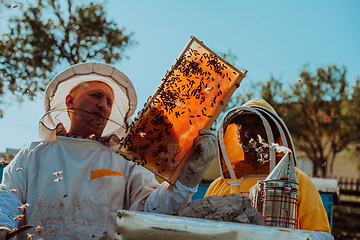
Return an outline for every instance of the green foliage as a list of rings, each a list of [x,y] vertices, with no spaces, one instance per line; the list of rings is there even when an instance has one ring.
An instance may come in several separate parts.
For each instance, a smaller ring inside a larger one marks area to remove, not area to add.
[[[346,80],[346,68],[339,69],[335,66],[330,66],[326,69],[322,68],[317,69],[316,75],[312,75],[305,67],[300,74],[300,82],[291,86],[290,94],[284,93],[284,99],[287,99],[277,109],[279,113],[288,126],[298,149],[304,152],[314,165],[314,171],[312,175],[326,177],[326,172],[325,163],[330,164],[330,174],[332,174],[332,168],[336,154],[346,148],[350,143],[355,141],[356,137],[356,127],[353,120],[349,115],[350,113],[346,108],[352,105],[348,98],[348,84]]]
[[[357,109],[360,102],[360,81],[358,80],[350,92],[346,78],[346,68],[338,68],[335,66],[329,66],[326,68],[318,68],[316,74],[312,74],[306,66],[300,73],[300,80],[289,87],[289,90],[284,90],[281,82],[273,78],[261,85],[261,97],[274,107],[274,108],[287,125],[292,136],[297,150],[301,150],[314,163],[314,171],[312,175],[326,177],[326,170],[325,165],[330,163],[330,174],[332,174],[332,168],[336,154],[344,149],[351,143],[355,142],[359,139],[360,121],[360,115]]]
[[[132,32],[126,36],[124,28],[118,28],[116,23],[106,18],[106,13],[100,3],[93,3],[77,6],[74,0],[61,1],[57,0],[38,0],[35,6],[31,4],[22,10],[20,15],[9,16],[8,29],[0,38],[0,97],[4,98],[4,94],[10,92],[19,102],[23,101],[25,95],[31,100],[40,92],[44,91],[47,84],[56,73],[57,68],[64,68],[77,63],[93,60],[112,64],[124,58],[124,50],[135,43],[132,39]],[[7,4],[1,11],[9,11],[18,5]],[[2,4],[7,2],[2,0]]]
[[[357,171],[360,171],[360,148],[359,146],[355,146],[351,145],[347,147],[346,150],[345,154],[346,158],[353,162],[353,166],[355,167]]]

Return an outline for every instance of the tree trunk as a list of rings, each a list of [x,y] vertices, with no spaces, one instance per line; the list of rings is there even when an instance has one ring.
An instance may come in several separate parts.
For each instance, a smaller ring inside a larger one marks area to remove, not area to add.
[[[313,163],[313,175],[312,173],[313,177],[318,177],[318,165],[317,161],[312,161]]]
[[[326,170],[327,168],[325,164],[324,163],[321,167],[322,176],[320,177],[325,178],[327,177],[327,171]]]
[[[335,159],[336,154],[334,153],[333,152],[332,156],[329,169],[329,177],[332,178],[333,178],[333,167]]]

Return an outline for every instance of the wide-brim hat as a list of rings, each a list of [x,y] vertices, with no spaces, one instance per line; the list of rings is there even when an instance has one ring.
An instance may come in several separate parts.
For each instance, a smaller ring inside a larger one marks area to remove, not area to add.
[[[114,134],[119,138],[123,137],[128,123],[136,109],[137,105],[137,96],[133,85],[127,76],[116,68],[107,64],[95,62],[88,62],[74,65],[68,68],[57,75],[51,80],[46,89],[44,99],[44,107],[46,113],[40,121],[39,128],[39,136],[41,140],[56,141],[56,128],[61,124],[68,132],[71,124],[66,105],[66,97],[73,88],[84,82],[95,81],[103,82],[112,88],[114,95],[114,102],[111,114],[103,132],[102,137],[109,137]]]

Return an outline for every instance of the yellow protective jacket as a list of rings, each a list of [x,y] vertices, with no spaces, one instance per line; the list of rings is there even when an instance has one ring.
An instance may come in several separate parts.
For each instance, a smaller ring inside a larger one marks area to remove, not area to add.
[[[316,231],[321,231],[325,232],[330,233],[330,228],[326,212],[321,199],[320,195],[308,175],[295,167],[296,172],[297,180],[299,184],[298,194],[299,198],[298,217],[298,224],[297,229],[309,230]],[[213,181],[206,192],[205,197],[213,195],[227,195],[233,193],[237,193],[243,195],[248,195],[250,188],[257,183],[258,180],[264,180],[260,179],[243,180],[237,179],[238,180],[225,179],[221,177]]]

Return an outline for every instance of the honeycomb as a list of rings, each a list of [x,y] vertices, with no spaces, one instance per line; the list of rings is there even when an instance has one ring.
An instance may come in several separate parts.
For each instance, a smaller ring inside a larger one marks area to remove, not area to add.
[[[118,152],[148,169],[170,183],[174,183],[193,151],[192,147],[194,138],[198,135],[198,131],[203,128],[210,128],[246,74],[246,70],[240,71],[235,68],[215,54],[193,36],[175,63],[166,74],[156,91],[148,100],[130,126],[121,142]]]

